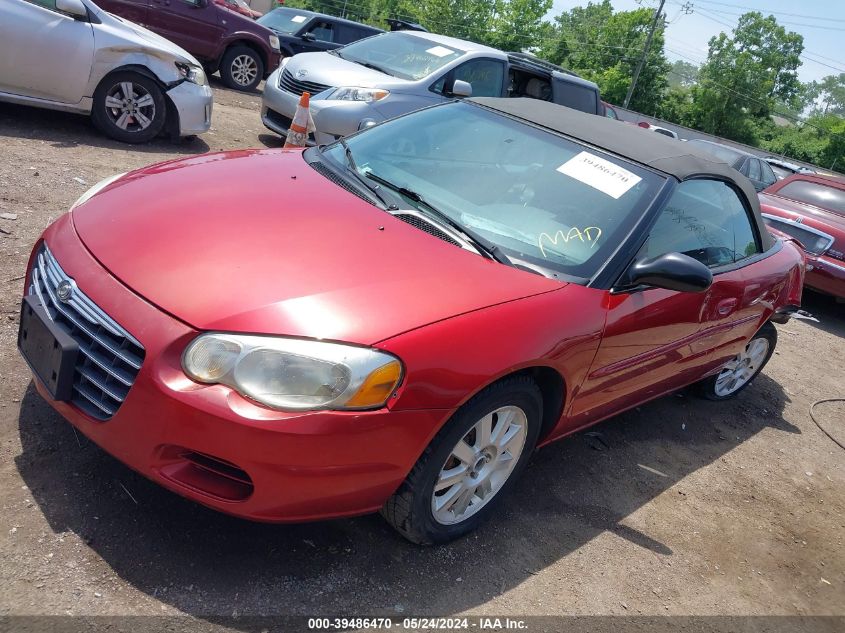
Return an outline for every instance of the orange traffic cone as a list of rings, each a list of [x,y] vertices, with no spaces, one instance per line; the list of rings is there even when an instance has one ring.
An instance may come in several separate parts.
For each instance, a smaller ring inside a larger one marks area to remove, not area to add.
[[[296,112],[292,120],[291,125],[286,137],[284,148],[298,148],[305,147],[309,133],[316,129],[309,110],[310,92],[303,92],[300,99]]]

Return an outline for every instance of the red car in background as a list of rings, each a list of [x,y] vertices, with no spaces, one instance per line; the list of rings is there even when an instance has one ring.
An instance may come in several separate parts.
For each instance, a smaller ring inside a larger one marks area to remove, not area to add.
[[[805,286],[833,296],[840,300],[845,300],[845,177],[819,174],[795,174],[777,182],[759,194],[761,210],[767,224],[799,241],[806,251],[808,268],[805,278]]]
[[[490,516],[538,447],[692,383],[705,398],[725,401],[748,387],[775,351],[777,328],[800,303],[804,264],[800,249],[767,233],[751,183],[731,168],[670,139],[537,99],[464,99],[420,110],[327,145],[301,150],[241,150],[170,161],[106,180],[85,193],[35,244],[26,278],[18,342],[42,396],[80,431],[123,462],[170,490],[223,512],[261,521],[299,521],[380,512],[403,536],[417,543],[443,542],[466,533]]]

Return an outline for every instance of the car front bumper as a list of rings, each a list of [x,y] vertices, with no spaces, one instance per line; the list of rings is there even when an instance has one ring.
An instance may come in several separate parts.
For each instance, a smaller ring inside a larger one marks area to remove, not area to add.
[[[332,142],[343,136],[347,136],[356,132],[363,121],[381,122],[385,118],[368,102],[337,101],[315,98],[313,94],[310,103],[310,110],[316,129],[313,136],[314,144],[323,144]],[[279,88],[279,80],[280,68],[269,77],[265,84],[262,100],[262,121],[267,128],[283,136],[287,135],[291,120],[295,114],[299,102],[300,96]]]
[[[34,377],[38,391],[63,417],[100,447],[135,470],[176,493],[223,512],[257,521],[294,522],[361,514],[377,510],[398,487],[451,410],[392,411],[388,408],[362,412],[282,412],[259,406],[225,386],[196,384],[181,371],[181,351],[199,332],[169,316],[125,287],[96,261],[78,239],[68,214],[45,231],[44,240],[66,273],[89,298],[142,343],[147,355],[123,403],[108,421],[97,421],[69,402],[52,400],[45,386]]]
[[[166,92],[179,113],[179,136],[188,136],[202,134],[210,129],[213,106],[213,94],[209,85],[200,86],[188,81],[183,81]]]

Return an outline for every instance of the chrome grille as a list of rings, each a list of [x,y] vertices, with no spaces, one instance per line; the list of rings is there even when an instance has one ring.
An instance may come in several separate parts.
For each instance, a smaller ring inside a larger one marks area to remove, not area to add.
[[[314,82],[297,80],[290,71],[285,68],[279,77],[279,88],[285,91],[301,96],[303,92],[308,91],[312,96],[329,88],[330,86]]]
[[[76,286],[76,282],[65,273],[45,244],[39,252],[32,270],[29,294],[37,296],[52,320],[75,340],[80,350],[74,376],[72,404],[93,418],[105,421],[113,416],[126,397],[141,367],[145,354],[143,346],[122,327],[102,310]],[[57,287],[64,281],[70,282],[72,289],[70,297],[64,300],[58,298]]]

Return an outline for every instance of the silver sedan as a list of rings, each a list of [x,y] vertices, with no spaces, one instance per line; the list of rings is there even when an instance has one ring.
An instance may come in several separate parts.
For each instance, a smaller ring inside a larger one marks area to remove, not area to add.
[[[210,128],[213,97],[203,69],[195,58],[174,44],[137,25],[107,13],[90,0],[3,0],[0,18],[0,100],[50,109],[89,114],[98,128],[111,137],[129,143],[146,142],[165,130],[175,137],[202,134]]]

